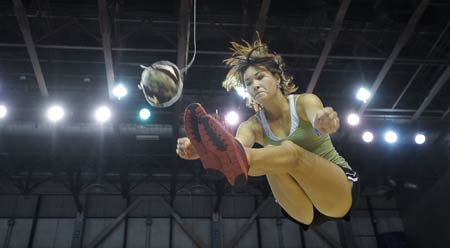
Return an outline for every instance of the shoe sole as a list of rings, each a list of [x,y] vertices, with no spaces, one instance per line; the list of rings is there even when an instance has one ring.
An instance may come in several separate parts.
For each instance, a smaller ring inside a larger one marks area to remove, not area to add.
[[[203,166],[206,169],[210,169],[214,170],[221,171],[221,165],[218,158],[213,154],[208,151],[202,142],[201,137],[198,126],[200,117],[207,115],[207,113],[201,105],[197,103],[193,103],[188,105],[185,111],[184,120],[185,129],[187,137],[190,139],[192,145],[193,145],[199,156]]]
[[[230,184],[237,186],[242,186],[246,184],[248,176],[248,164],[244,149],[240,143],[222,126],[222,124],[209,115],[205,115],[200,118],[199,132],[200,132],[202,142],[210,152],[214,154],[220,161],[222,165],[222,172],[226,177]]]

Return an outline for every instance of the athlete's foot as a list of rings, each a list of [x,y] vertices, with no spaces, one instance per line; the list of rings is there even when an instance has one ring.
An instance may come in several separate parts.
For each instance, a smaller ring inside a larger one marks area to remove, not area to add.
[[[221,164],[216,156],[207,150],[205,146],[202,142],[198,127],[199,123],[199,119],[207,114],[204,108],[198,103],[189,104],[185,110],[184,117],[184,123],[186,134],[189,139],[197,152],[203,165],[204,169],[212,169],[216,170],[221,171]]]
[[[199,130],[202,142],[208,150],[218,158],[222,165],[221,171],[226,177],[230,184],[242,186],[247,182],[249,166],[246,153],[242,145],[230,133],[221,123],[209,115],[205,115],[200,118]]]

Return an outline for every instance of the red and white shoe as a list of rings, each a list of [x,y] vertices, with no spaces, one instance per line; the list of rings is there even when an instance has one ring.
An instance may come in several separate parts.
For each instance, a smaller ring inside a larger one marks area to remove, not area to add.
[[[218,171],[222,171],[222,166],[219,160],[219,158],[207,150],[205,146],[202,142],[198,127],[200,118],[207,115],[207,113],[203,107],[198,103],[192,103],[185,108],[184,119],[184,125],[187,137],[189,138],[191,143],[194,147],[200,157],[200,159],[205,169],[213,169]]]
[[[249,166],[244,148],[242,146],[226,128],[217,120],[210,115],[204,115],[200,117],[200,124],[198,128],[200,135],[201,142],[210,154],[214,154],[216,158],[220,161],[222,167],[217,167],[226,177],[230,184],[241,186],[247,183]]]

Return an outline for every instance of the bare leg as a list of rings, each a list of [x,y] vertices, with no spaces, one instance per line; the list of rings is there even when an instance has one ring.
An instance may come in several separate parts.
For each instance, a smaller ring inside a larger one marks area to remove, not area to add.
[[[250,171],[256,174],[276,175],[282,173],[289,173],[295,180],[298,184],[299,188],[289,186],[283,187],[289,184],[287,177],[273,177],[276,182],[270,183],[284,188],[286,195],[299,195],[298,191],[304,191],[317,210],[326,215],[332,217],[341,217],[345,215],[351,207],[352,201],[351,188],[352,190],[352,182],[347,180],[345,173],[336,165],[327,160],[300,147],[290,141],[284,141],[280,146],[273,146],[257,149],[248,148],[246,151],[250,165]],[[284,198],[279,200],[280,204],[286,210],[285,206],[293,204],[289,201],[282,202]],[[299,202],[296,202],[293,207],[298,207]]]
[[[278,202],[285,211],[289,213],[290,216],[299,221],[305,224],[310,224],[313,219],[313,206],[310,199],[308,197],[291,175],[287,173],[279,173],[277,174],[267,174],[267,178],[273,193]]]

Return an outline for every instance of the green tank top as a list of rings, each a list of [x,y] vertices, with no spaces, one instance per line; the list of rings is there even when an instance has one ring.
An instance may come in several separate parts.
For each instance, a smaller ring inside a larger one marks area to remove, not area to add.
[[[321,136],[315,133],[311,123],[301,120],[297,114],[295,102],[297,98],[295,95],[290,95],[289,99],[291,114],[291,130],[289,135],[284,138],[277,138],[271,131],[263,111],[258,112],[257,116],[264,130],[263,138],[264,144],[278,145],[285,140],[289,140],[308,151],[318,155],[342,167],[351,168],[347,162],[335,149],[332,143],[329,135],[323,135]]]

